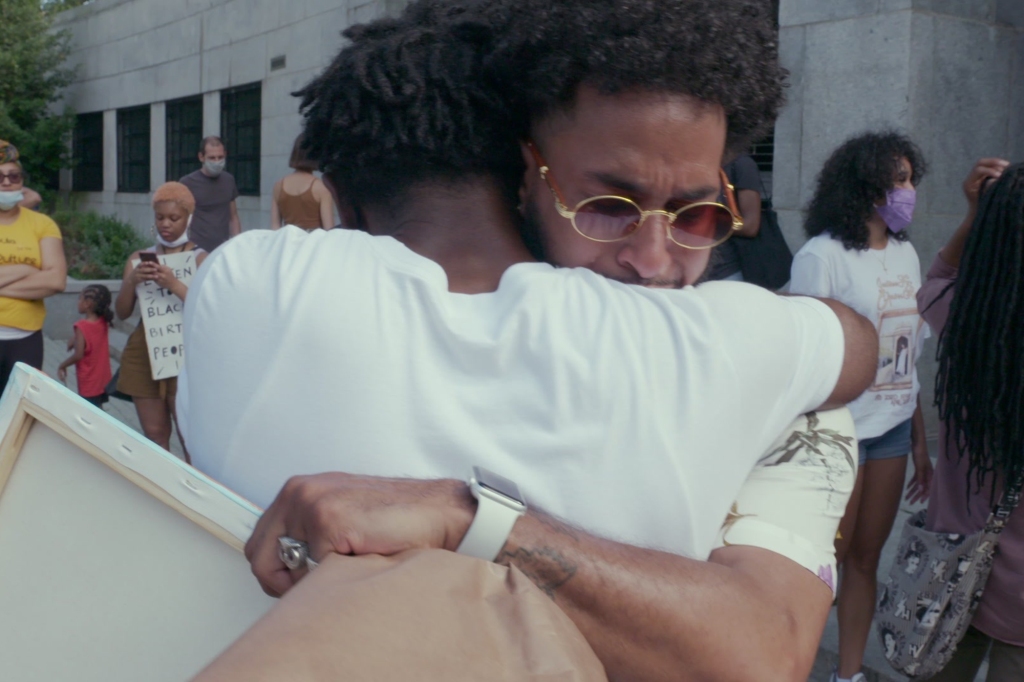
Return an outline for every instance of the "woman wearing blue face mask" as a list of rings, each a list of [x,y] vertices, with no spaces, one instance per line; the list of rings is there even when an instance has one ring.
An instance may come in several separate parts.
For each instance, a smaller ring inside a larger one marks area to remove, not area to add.
[[[22,362],[41,369],[43,358],[42,329],[46,311],[43,299],[64,290],[66,285],[66,263],[60,229],[50,218],[19,205],[25,200],[24,177],[17,148],[0,139],[0,391],[5,386],[15,363]]]
[[[874,322],[879,334],[879,363],[873,386],[849,406],[854,417],[860,453],[860,466],[856,485],[841,526],[835,549],[842,571],[838,598],[840,639],[839,666],[832,680],[863,680],[860,668],[874,612],[877,569],[881,550],[891,530],[900,501],[908,454],[912,453],[916,472],[908,488],[908,499],[916,501],[927,497],[932,469],[926,444],[915,362],[928,331],[917,310],[916,294],[921,285],[920,261],[905,232],[913,217],[917,186],[925,172],[925,164],[918,146],[897,132],[866,133],[842,144],[826,162],[818,178],[816,191],[807,211],[805,229],[810,239],[793,259],[790,292],[837,299]]]

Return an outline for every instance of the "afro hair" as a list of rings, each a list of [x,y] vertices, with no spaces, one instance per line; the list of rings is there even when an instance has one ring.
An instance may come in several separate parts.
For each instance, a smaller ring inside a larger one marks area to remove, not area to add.
[[[172,202],[176,204],[190,215],[194,213],[196,204],[194,197],[188,187],[181,183],[172,181],[162,185],[153,193],[152,204],[154,209],[158,203],[168,202]]]
[[[481,81],[482,61],[489,52],[491,34],[489,27],[470,17],[465,10],[469,2],[446,0],[422,0],[411,4],[399,18],[388,18],[350,28],[342,34],[350,41],[325,71],[298,93],[305,120],[305,149],[345,195],[368,205],[391,205],[410,185],[425,180],[455,182],[486,174],[497,179],[512,202],[524,169],[508,104]]]
[[[815,193],[808,207],[804,227],[806,233],[810,238],[827,232],[834,238],[842,241],[846,249],[867,250],[869,233],[867,223],[875,211],[876,203],[883,200],[894,185],[901,157],[908,159],[912,170],[911,182],[917,186],[928,170],[921,150],[907,136],[894,131],[866,132],[848,140],[835,150],[825,163],[818,177]],[[907,233],[903,231],[890,235],[901,242],[909,238]]]
[[[305,149],[342,193],[367,205],[390,206],[413,184],[424,180],[453,182],[484,174],[495,178],[512,203],[525,170],[518,141],[529,137],[532,123],[558,109],[569,110],[581,85],[592,85],[604,93],[643,90],[680,94],[723,107],[727,121],[729,149],[740,150],[771,126],[783,101],[785,75],[777,59],[777,32],[768,0],[419,0],[410,4],[398,18],[384,18],[343,32],[349,41],[330,66],[297,94],[305,120]]]
[[[739,152],[770,129],[784,100],[787,73],[778,65],[778,27],[769,0],[501,0],[478,5],[496,33],[496,46],[487,63],[488,70],[533,123],[558,109],[570,109],[581,85],[590,85],[605,95],[634,90],[679,94],[723,107],[728,122],[727,147]]]

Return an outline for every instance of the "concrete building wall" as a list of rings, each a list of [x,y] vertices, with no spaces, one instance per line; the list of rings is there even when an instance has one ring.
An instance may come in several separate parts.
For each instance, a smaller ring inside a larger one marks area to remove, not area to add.
[[[775,128],[774,199],[786,237],[794,251],[803,244],[802,213],[813,193],[815,179],[828,155],[847,138],[867,130],[890,127],[907,132],[922,148],[931,170],[919,188],[918,207],[910,234],[925,270],[960,222],[967,206],[959,186],[975,160],[984,156],[999,156],[1017,160],[1024,158],[1024,1],[1014,0],[780,0],[780,52],[783,65],[791,71],[789,102]],[[925,406],[933,404],[935,342],[932,338],[919,365]],[[935,411],[926,410],[930,432],[936,431]]]
[[[56,25],[71,32],[74,50],[70,61],[78,67],[78,79],[67,91],[66,102],[79,113],[104,112],[104,191],[81,193],[80,206],[119,216],[147,234],[152,223],[149,195],[117,192],[116,109],[141,105],[151,105],[151,189],[166,181],[165,103],[180,98],[203,95],[203,135],[220,135],[220,92],[227,88],[259,82],[262,86],[262,112],[260,196],[243,196],[237,201],[244,230],[269,226],[270,196],[274,182],[288,172],[287,159],[300,126],[297,100],[290,95],[326,66],[342,45],[342,29],[400,9],[406,0],[139,0],[95,0],[89,4],[61,14]],[[271,59],[284,56],[285,67],[271,70]],[[65,187],[70,187],[71,174],[64,173]]]

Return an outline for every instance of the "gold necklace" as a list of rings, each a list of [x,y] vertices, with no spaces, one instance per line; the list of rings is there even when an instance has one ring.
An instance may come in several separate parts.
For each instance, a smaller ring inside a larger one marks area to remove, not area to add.
[[[888,243],[882,254],[881,263],[885,272],[888,273],[887,264],[887,259]]]
[[[890,241],[887,236],[885,245],[882,250],[882,254],[880,260],[883,267],[884,272],[888,273],[887,264],[887,256],[888,248]],[[870,249],[873,251],[878,251],[874,249]]]

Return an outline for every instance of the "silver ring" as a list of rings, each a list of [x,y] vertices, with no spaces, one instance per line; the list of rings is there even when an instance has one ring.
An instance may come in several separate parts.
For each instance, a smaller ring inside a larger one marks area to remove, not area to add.
[[[287,536],[282,536],[278,538],[279,546],[279,557],[286,567],[290,570],[297,570],[306,566],[309,559],[309,552],[307,544]]]

